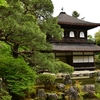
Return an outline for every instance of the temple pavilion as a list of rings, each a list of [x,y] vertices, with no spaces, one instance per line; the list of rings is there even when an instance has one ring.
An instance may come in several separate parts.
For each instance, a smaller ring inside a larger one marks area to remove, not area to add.
[[[94,70],[95,68],[95,64],[94,59],[95,53],[99,53],[100,51],[100,47],[95,44],[95,42],[88,41],[87,37],[88,35],[87,36],[87,31],[96,27],[100,26],[100,23],[95,23],[86,21],[76,18],[73,17],[68,15],[64,12],[62,12],[57,16],[58,18],[58,23],[61,27],[62,28],[64,29],[64,33],[62,34],[63,36],[62,40],[58,41],[53,40],[55,39],[50,39],[51,44],[52,42],[53,47],[53,51],[55,55],[55,57],[68,64],[74,67],[74,70]]]

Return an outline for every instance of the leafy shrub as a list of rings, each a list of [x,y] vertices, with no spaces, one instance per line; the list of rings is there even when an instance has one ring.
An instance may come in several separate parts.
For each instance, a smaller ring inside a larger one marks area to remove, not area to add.
[[[12,98],[6,90],[2,89],[0,91],[0,100],[11,100],[11,98]]]
[[[40,74],[37,78],[37,84],[44,84],[46,86],[50,84],[53,84],[55,81],[56,77],[54,75],[48,74]]]
[[[28,66],[26,62],[22,59],[15,59],[11,57],[5,57],[7,58],[3,57],[5,58],[2,57],[0,60],[0,77],[2,77],[3,81],[7,87],[7,88],[9,91],[9,92],[12,96],[13,97],[24,97],[30,92],[32,92],[30,91],[34,89],[32,88],[30,88],[34,86],[36,77],[36,74],[33,70],[33,69]]]
[[[57,59],[55,63],[55,70],[59,70],[57,71],[64,73],[72,74],[74,70],[74,67],[68,64],[63,62],[58,59]]]

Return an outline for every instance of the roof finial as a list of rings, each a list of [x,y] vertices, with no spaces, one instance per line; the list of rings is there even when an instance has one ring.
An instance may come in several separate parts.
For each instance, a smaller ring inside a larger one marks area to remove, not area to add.
[[[61,9],[63,13],[63,6]]]

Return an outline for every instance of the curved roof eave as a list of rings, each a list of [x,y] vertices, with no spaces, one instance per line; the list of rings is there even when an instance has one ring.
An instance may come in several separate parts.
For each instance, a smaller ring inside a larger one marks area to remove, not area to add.
[[[65,52],[63,51],[70,52],[76,52],[74,51],[79,52],[100,52],[100,47],[96,45],[92,44],[78,44],[80,43],[76,44],[66,44],[62,43],[62,44],[53,43],[52,46],[53,44],[53,51],[61,51]]]
[[[67,22],[63,22],[59,21],[58,24],[62,24],[69,25],[75,25],[79,26],[77,25],[82,26],[94,26],[95,27],[100,26],[100,24],[98,23],[90,23],[92,24],[88,23],[87,24],[81,23],[75,23]]]
[[[73,17],[68,15],[64,12],[61,12],[57,18],[58,18],[58,24],[70,25],[79,26],[84,26],[94,28],[100,26],[100,23],[95,23],[86,21],[76,18]]]

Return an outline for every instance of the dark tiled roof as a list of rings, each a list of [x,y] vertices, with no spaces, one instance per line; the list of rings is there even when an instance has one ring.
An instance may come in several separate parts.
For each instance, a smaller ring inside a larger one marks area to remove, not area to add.
[[[93,28],[94,27],[100,26],[100,23],[94,23],[86,21],[76,18],[73,17],[68,15],[64,12],[61,12],[58,17],[58,24],[63,24],[70,25],[74,25],[85,26],[89,26]]]
[[[68,43],[64,44],[66,43],[60,43],[56,44],[58,43],[53,43],[53,51],[68,51],[66,52],[75,51],[84,52],[82,51],[91,52],[100,52],[100,47],[96,45],[92,44],[81,44],[83,43],[78,44],[74,44]]]

